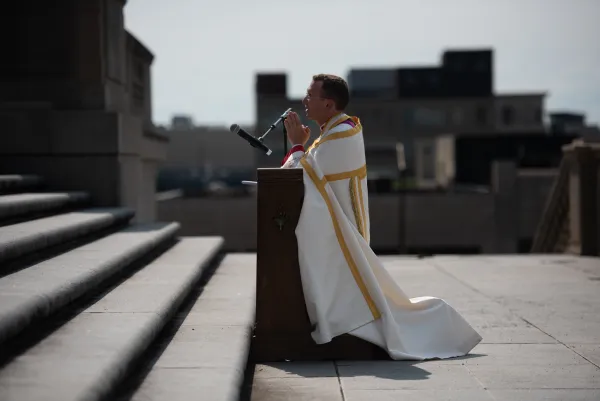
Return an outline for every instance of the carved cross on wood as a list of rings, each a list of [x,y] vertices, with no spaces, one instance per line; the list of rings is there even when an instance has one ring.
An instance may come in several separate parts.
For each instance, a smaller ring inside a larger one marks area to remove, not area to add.
[[[273,219],[275,223],[278,227],[281,232],[283,229],[283,227],[288,220],[289,218],[285,212],[281,211],[280,211],[278,215],[276,215]]]

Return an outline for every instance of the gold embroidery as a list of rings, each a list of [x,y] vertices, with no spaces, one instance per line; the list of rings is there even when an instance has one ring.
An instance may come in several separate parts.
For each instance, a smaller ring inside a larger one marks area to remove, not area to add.
[[[343,115],[342,118],[341,118],[333,124],[332,125],[329,129],[330,130],[331,130],[345,122],[349,119],[351,119],[355,124],[355,126],[359,124],[360,122],[360,120],[356,117],[352,117],[347,115]]]
[[[340,173],[330,174],[324,176],[322,180],[324,182],[333,182],[346,179],[350,179],[351,197],[356,220],[359,231],[365,240],[369,241],[369,236],[367,228],[367,218],[364,205],[362,182],[367,176],[366,164],[357,169]]]
[[[357,183],[359,186],[359,182],[357,177],[353,177],[349,179],[349,189],[352,209],[353,209],[355,219],[357,228],[360,234],[365,238],[365,233],[363,225],[363,218],[361,213],[359,209],[359,201],[357,198],[359,197],[357,189]]]
[[[362,129],[360,121],[357,117],[351,117],[344,115],[342,116],[346,118],[343,118],[337,121],[332,127],[327,129],[327,132],[348,119],[348,118],[352,119],[355,123],[355,125],[352,129],[339,132],[324,136],[325,132],[326,131],[322,131],[322,135],[315,139],[311,145],[304,154],[309,154],[310,150],[318,148],[322,144],[330,140],[341,139],[353,136],[359,133]],[[323,126],[326,126],[329,122],[328,123]]]
[[[326,136],[318,138],[313,144],[310,148],[317,148],[324,143],[328,141],[346,138],[353,136],[357,134],[362,130],[362,126],[359,123],[352,129],[334,133]]]
[[[361,167],[355,170],[345,172],[330,174],[324,176],[324,180],[329,181],[336,181],[351,178],[353,177],[366,178],[367,174],[366,164]]]
[[[363,230],[362,232],[363,236],[368,244],[370,235],[369,236],[369,231],[367,228],[367,216],[365,210],[363,196],[362,182],[362,178],[366,178],[366,168],[364,177],[360,176],[356,178],[358,189],[358,194],[361,212],[362,219],[362,225]]]
[[[335,123],[339,123],[344,120],[348,118],[348,117],[345,113],[341,113],[331,117],[326,123],[320,126],[321,133],[322,133],[331,129],[333,127],[328,127],[330,123],[335,124]]]
[[[329,211],[332,222],[337,239],[343,254],[354,278],[374,318],[377,319],[381,317],[381,314],[370,295],[354,261],[343,236],[330,199],[326,190],[326,181],[319,179],[316,173],[310,164],[305,159],[301,159],[301,163],[304,168],[323,198]]]

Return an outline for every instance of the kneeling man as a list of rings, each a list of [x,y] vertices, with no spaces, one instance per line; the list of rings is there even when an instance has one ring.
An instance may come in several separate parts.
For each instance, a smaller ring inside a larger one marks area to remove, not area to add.
[[[391,358],[418,360],[461,356],[470,352],[482,339],[457,311],[441,299],[429,296],[409,298],[394,281],[370,247],[370,228],[366,162],[362,126],[358,118],[346,115],[344,111],[349,101],[349,91],[346,82],[338,76],[322,74],[314,76],[303,101],[307,117],[320,125],[320,134],[307,150],[305,146],[310,136],[309,128],[301,124],[299,116],[292,111],[284,122],[292,148],[283,161],[282,168],[303,168],[305,193],[301,215],[296,229],[302,283],[308,315],[315,329],[311,335],[317,344],[323,344],[342,334],[351,334],[386,349]]]

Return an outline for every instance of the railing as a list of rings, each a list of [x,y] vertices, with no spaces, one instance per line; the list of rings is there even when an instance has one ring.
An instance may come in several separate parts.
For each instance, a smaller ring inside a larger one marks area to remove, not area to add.
[[[543,216],[538,226],[531,252],[540,253],[569,253],[588,256],[600,256],[600,185],[599,181],[600,157],[600,144],[586,143],[581,140],[577,140],[572,143],[563,147],[563,159],[560,167],[559,174],[550,194]]]
[[[562,253],[566,251],[569,235],[569,195],[568,191],[569,181],[569,160],[564,156],[560,164],[559,171],[548,197],[545,208],[537,228],[531,250],[532,253]]]

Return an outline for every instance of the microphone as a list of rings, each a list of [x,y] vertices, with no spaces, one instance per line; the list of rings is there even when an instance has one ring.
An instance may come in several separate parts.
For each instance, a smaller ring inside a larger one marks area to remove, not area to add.
[[[263,150],[268,156],[273,152],[259,140],[248,133],[237,124],[231,124],[230,131],[238,135],[247,141],[251,146]]]

